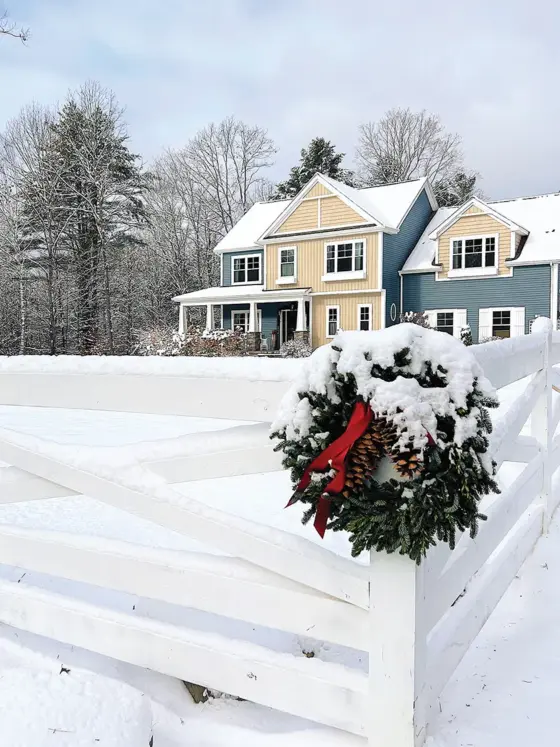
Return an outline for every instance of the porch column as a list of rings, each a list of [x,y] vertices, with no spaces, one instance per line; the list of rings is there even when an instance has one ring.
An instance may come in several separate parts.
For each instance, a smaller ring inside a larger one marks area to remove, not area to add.
[[[297,311],[296,328],[296,332],[307,332],[307,327],[305,309],[305,300],[301,297],[297,302]]]
[[[185,313],[186,307],[182,304],[180,304],[179,309],[179,334],[184,334],[185,328]]]
[[[206,329],[211,331],[214,327],[213,310],[213,305],[211,304],[207,304],[206,309],[207,309],[206,318]]]
[[[249,327],[248,332],[253,333],[257,332],[257,311],[256,302],[249,302]]]

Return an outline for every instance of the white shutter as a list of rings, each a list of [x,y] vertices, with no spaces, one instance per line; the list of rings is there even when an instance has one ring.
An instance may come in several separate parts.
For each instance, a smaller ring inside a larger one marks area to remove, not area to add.
[[[467,323],[467,313],[466,309],[458,309],[454,311],[454,337],[461,339],[461,330]]]
[[[425,314],[427,318],[430,327],[435,328],[437,325],[437,311],[426,311]]]
[[[479,333],[478,338],[479,342],[492,336],[492,309],[486,308],[480,308],[479,311]]]
[[[512,338],[518,336],[525,334],[525,307],[511,308],[511,330],[510,334]]]

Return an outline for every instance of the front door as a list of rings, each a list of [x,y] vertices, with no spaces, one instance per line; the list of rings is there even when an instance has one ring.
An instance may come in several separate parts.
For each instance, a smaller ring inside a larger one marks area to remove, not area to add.
[[[294,338],[294,333],[296,329],[297,319],[297,311],[294,309],[282,309],[280,312],[280,345]]]

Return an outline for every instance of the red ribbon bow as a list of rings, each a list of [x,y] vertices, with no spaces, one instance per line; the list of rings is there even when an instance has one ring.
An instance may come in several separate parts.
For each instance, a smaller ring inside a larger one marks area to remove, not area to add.
[[[372,409],[362,401],[358,401],[355,406],[345,432],[328,446],[325,450],[308,465],[287,507],[296,502],[298,493],[302,493],[310,485],[312,472],[330,469],[336,470],[336,474],[326,486],[322,495],[319,499],[314,522],[314,528],[323,539],[330,513],[330,495],[338,495],[344,487],[346,478],[346,459],[351,448],[354,444],[367,430],[373,417]]]

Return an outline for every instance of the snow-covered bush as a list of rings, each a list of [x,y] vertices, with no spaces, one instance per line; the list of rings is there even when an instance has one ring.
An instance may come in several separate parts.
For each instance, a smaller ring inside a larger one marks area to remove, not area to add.
[[[460,337],[461,341],[467,346],[473,345],[473,341],[471,328],[468,324],[461,327]]]
[[[217,357],[222,356],[237,356],[249,354],[253,352],[248,336],[240,330],[232,330],[220,329],[210,330],[200,327],[189,327],[184,334],[168,329],[160,327],[138,333],[138,344],[135,352],[139,355],[149,355],[172,356],[180,355]]]
[[[312,349],[308,342],[300,339],[294,339],[283,343],[280,349],[280,356],[286,358],[301,358],[310,356],[312,352]]]
[[[427,314],[424,312],[405,312],[400,315],[399,323],[411,323],[415,324],[424,328],[430,328]]]

